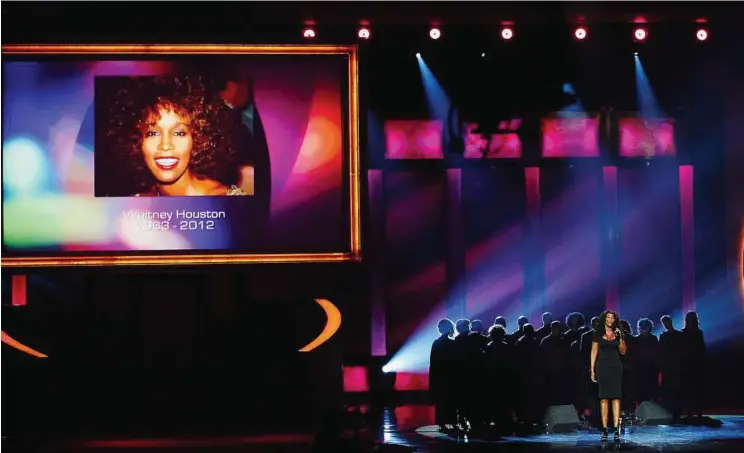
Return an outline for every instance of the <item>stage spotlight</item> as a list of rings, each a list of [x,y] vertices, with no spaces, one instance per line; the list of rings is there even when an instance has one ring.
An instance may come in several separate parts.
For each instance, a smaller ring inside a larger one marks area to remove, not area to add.
[[[417,53],[415,54],[416,58],[421,58],[421,54],[419,53]]]
[[[646,40],[647,36],[647,32],[645,28],[643,28],[639,27],[634,30],[633,35],[635,41],[638,42],[642,42]]]
[[[509,40],[513,38],[514,33],[512,29],[508,27],[504,27],[501,31],[501,35],[502,39],[507,40]]]
[[[702,28],[700,29],[698,29],[696,33],[696,37],[698,41],[703,41],[707,40],[708,36],[708,32],[706,29]]]
[[[313,39],[316,37],[316,33],[314,29],[311,27],[306,27],[305,29],[304,27],[302,34],[304,39]]]
[[[587,35],[587,31],[586,28],[582,27],[577,27],[574,32],[574,38],[580,41],[586,39]]]
[[[357,35],[359,39],[366,40],[370,38],[371,34],[370,29],[366,27],[362,27],[358,29]]]
[[[433,27],[432,29],[431,27],[429,34],[430,38],[436,40],[440,38],[441,36],[441,32],[439,28]]]
[[[486,54],[485,53],[481,53],[481,57],[484,58],[485,58]]]

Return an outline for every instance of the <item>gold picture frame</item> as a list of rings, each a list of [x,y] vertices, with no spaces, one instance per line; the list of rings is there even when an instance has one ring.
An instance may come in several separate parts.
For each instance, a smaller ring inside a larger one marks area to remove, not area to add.
[[[349,148],[347,171],[349,176],[349,251],[338,253],[269,254],[231,254],[227,253],[197,254],[117,255],[13,257],[1,257],[2,267],[26,268],[70,266],[133,266],[271,263],[295,263],[359,261],[361,257],[360,192],[361,180],[359,138],[359,114],[358,59],[357,47],[353,45],[165,45],[128,44],[124,45],[14,45],[2,46],[2,55],[43,55],[47,56],[64,55],[348,55],[348,102],[349,122],[348,126]]]

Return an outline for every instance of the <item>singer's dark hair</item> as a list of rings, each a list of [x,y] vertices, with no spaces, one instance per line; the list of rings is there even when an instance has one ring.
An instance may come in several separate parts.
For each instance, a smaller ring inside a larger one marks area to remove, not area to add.
[[[614,321],[611,327],[614,330],[619,328],[620,317],[615,311],[607,310],[602,313],[599,317],[599,326],[598,330],[602,331],[606,325],[606,319],[609,314],[614,314]]]

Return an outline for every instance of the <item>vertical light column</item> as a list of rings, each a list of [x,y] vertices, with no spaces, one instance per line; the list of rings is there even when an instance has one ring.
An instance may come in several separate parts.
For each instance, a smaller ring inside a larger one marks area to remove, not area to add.
[[[603,274],[605,282],[606,298],[606,309],[618,312],[619,308],[619,289],[618,280],[619,276],[620,250],[618,246],[620,238],[620,228],[618,220],[618,169],[614,166],[604,166],[603,172],[604,225],[603,230]]]
[[[682,279],[682,308],[684,313],[695,309],[696,290],[695,285],[695,243],[694,220],[694,169],[692,165],[684,165],[679,167],[680,212],[681,222]]]
[[[533,325],[539,326],[542,312],[546,309],[544,291],[544,253],[541,236],[541,224],[540,220],[541,208],[540,183],[540,167],[525,167],[525,184],[527,227],[527,234],[528,240],[526,246],[525,275],[523,307],[523,311]]]
[[[717,91],[717,98],[722,100],[722,110],[721,114],[722,128],[723,163],[725,184],[726,228],[725,240],[727,247],[727,280],[730,297],[720,298],[715,305],[715,313],[737,313],[739,322],[744,322],[744,251],[744,180],[741,169],[744,168],[744,130],[741,126],[744,122],[744,90],[740,79],[734,71],[717,71],[719,77],[715,84]],[[715,135],[718,131],[711,131],[711,136]]]
[[[385,253],[385,210],[384,187],[384,172],[380,170],[368,170],[368,190],[370,213],[370,239],[373,246],[367,248],[368,257],[371,261],[370,272],[370,336],[371,356],[387,356],[386,343],[386,286],[384,269]]]
[[[11,286],[12,291],[11,298],[11,302],[12,306],[25,306],[27,303],[27,276],[23,274],[21,275],[12,275]]]
[[[467,316],[466,309],[466,280],[465,248],[463,230],[462,195],[462,169],[447,169],[447,203],[445,213],[445,222],[447,230],[446,259],[446,277],[447,289],[446,314],[451,319],[457,319]]]

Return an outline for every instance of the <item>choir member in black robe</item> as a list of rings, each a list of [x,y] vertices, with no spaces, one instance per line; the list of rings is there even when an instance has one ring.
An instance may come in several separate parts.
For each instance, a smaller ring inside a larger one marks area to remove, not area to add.
[[[701,422],[706,384],[707,358],[707,349],[705,344],[703,332],[699,327],[699,320],[696,312],[691,311],[686,314],[685,321],[685,325],[682,330],[685,348],[683,382],[683,386],[685,406],[688,416],[692,417],[697,416],[697,422]]]
[[[535,336],[540,342],[544,338],[551,334],[551,325],[554,319],[552,313],[548,312],[542,313],[542,326],[535,331]]]
[[[506,330],[500,325],[494,325],[489,330],[489,336],[491,340],[485,348],[485,361],[489,384],[487,388],[488,419],[495,422],[497,428],[504,427],[511,420],[510,413],[511,407],[514,400],[514,385],[516,381],[514,375],[512,346],[506,342]]]
[[[540,359],[540,342],[535,336],[534,326],[527,324],[523,328],[523,336],[516,343],[514,350],[515,375],[517,379],[515,412],[520,420],[528,424],[533,423],[540,419],[539,407],[541,399],[541,380],[539,363]]]
[[[452,390],[455,383],[453,374],[455,370],[456,346],[453,338],[455,327],[453,322],[448,319],[441,319],[437,326],[440,336],[432,343],[430,358],[429,381],[430,385],[429,389],[435,409],[435,421],[441,431],[451,428],[457,422]]]
[[[658,377],[659,373],[659,340],[653,333],[653,321],[647,318],[642,318],[637,323],[637,327],[638,333],[635,338],[633,343],[634,345],[638,380],[637,385],[638,395],[638,401],[653,401],[657,399],[659,395]]]
[[[591,380],[591,374],[590,370],[591,360],[591,351],[594,334],[599,324],[599,317],[593,317],[590,322],[591,329],[583,333],[580,338],[579,351],[582,360],[583,368],[584,395],[585,397],[583,406],[590,411],[588,421],[593,426],[600,426],[598,391],[597,384]]]
[[[684,338],[682,332],[674,328],[672,320],[670,316],[665,315],[661,319],[662,324],[666,330],[660,335],[660,349],[662,376],[661,384],[664,404],[672,413],[674,421],[679,421],[683,401],[683,380],[684,358],[685,349],[684,344]]]

